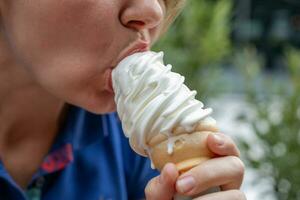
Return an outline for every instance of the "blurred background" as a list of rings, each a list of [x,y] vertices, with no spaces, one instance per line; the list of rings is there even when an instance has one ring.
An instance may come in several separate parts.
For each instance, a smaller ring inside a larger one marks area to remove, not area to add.
[[[300,0],[189,0],[186,8],[168,32],[154,48],[158,51],[163,50],[165,54],[165,62],[174,65],[173,70],[182,74],[186,77],[186,82],[189,87],[198,91],[197,98],[204,102],[206,106],[214,108],[214,116],[217,120],[222,131],[232,136],[239,146],[242,153],[242,158],[246,165],[245,181],[243,188],[249,200],[255,200],[264,198],[264,200],[300,200],[300,60]]]

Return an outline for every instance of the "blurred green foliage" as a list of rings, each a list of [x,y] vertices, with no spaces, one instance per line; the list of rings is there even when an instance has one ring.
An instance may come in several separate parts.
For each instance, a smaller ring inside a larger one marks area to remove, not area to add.
[[[187,85],[198,91],[201,99],[211,96],[216,86],[220,87],[221,83],[218,83],[218,79],[223,69],[219,67],[221,63],[227,57],[231,54],[231,42],[230,37],[231,29],[230,22],[231,18],[232,2],[231,0],[220,0],[216,1],[212,0],[190,0],[182,14],[171,27],[167,34],[155,45],[154,50],[159,51],[163,50],[165,53],[165,62],[173,64],[173,70],[184,75],[186,78]]]
[[[239,83],[236,79],[241,78],[246,100],[252,113],[246,113],[238,119],[248,124],[251,128],[261,149],[253,153],[253,141],[241,140],[242,153],[248,165],[256,169],[262,178],[253,183],[264,182],[264,178],[271,180],[271,191],[266,192],[274,194],[278,200],[291,200],[300,199],[300,156],[300,50],[288,46],[284,52],[284,59],[288,68],[285,73],[267,73],[262,69],[265,64],[264,56],[260,55],[253,46],[246,44],[242,46],[233,46],[230,36],[232,29],[232,17],[234,0],[190,0],[182,15],[181,14],[169,31],[154,47],[155,51],[165,51],[165,63],[170,63],[174,66],[173,70],[183,74],[186,78],[186,83],[192,88],[197,90],[201,100],[219,93],[229,83],[224,81],[225,74],[227,64],[238,67],[241,77],[234,77],[230,80],[233,85]]]
[[[253,154],[252,144],[244,139],[240,141],[243,148],[243,153],[249,165],[258,170],[262,179],[256,180],[256,183],[262,181],[264,178],[272,180],[273,185],[271,186],[272,190],[278,200],[293,200],[300,199],[300,194],[299,190],[300,186],[300,158],[299,154],[300,150],[300,61],[300,51],[289,46],[285,52],[285,59],[288,67],[286,75],[282,74],[275,78],[273,73],[270,75],[262,73],[259,61],[260,59],[253,48],[246,48],[244,51],[245,64],[241,64],[245,80],[247,90],[246,95],[249,104],[255,116],[250,117],[248,116],[240,118],[245,122],[249,123],[258,139],[261,149],[261,154]],[[252,59],[256,64],[249,65]]]

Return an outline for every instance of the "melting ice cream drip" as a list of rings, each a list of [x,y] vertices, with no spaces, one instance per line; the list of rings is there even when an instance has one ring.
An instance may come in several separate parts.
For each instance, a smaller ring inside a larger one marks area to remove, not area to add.
[[[174,138],[168,138],[167,149],[167,151],[169,155],[173,154],[174,144],[174,140],[175,142]]]

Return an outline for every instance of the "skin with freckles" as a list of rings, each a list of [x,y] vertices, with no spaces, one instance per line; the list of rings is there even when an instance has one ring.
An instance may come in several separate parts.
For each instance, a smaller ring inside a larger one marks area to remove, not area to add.
[[[76,105],[94,113],[107,113],[115,110],[114,95],[110,83],[110,72],[122,58],[135,50],[147,50],[158,38],[163,27],[165,18],[168,14],[169,5],[173,5],[175,0],[49,0],[0,0],[0,146],[0,156],[8,172],[18,185],[25,188],[51,147],[57,134],[61,120],[64,116],[66,103]],[[207,141],[212,151],[221,156],[201,166],[196,167],[180,176],[172,164],[167,165],[159,176],[151,180],[145,190],[147,199],[172,199],[175,194],[179,193],[192,196],[196,196],[208,187],[219,186],[225,191],[214,194],[198,197],[202,200],[233,199],[244,199],[242,193],[238,190],[243,178],[243,167],[238,157],[238,151],[232,140],[223,136],[224,145],[218,145],[217,139],[211,138]],[[192,177],[194,185],[192,189],[183,186],[179,181],[186,177]],[[209,170],[223,165],[226,170],[217,170],[214,175],[203,177]]]

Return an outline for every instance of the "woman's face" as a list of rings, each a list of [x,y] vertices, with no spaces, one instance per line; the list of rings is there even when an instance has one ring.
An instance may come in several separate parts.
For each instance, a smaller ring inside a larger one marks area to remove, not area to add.
[[[69,103],[79,106],[96,113],[109,112],[115,110],[114,97],[110,83],[111,71],[122,57],[135,51],[145,51],[158,36],[165,10],[163,0],[2,0],[0,4],[1,13],[1,25],[14,54],[15,59],[28,70],[36,82],[51,93]]]

